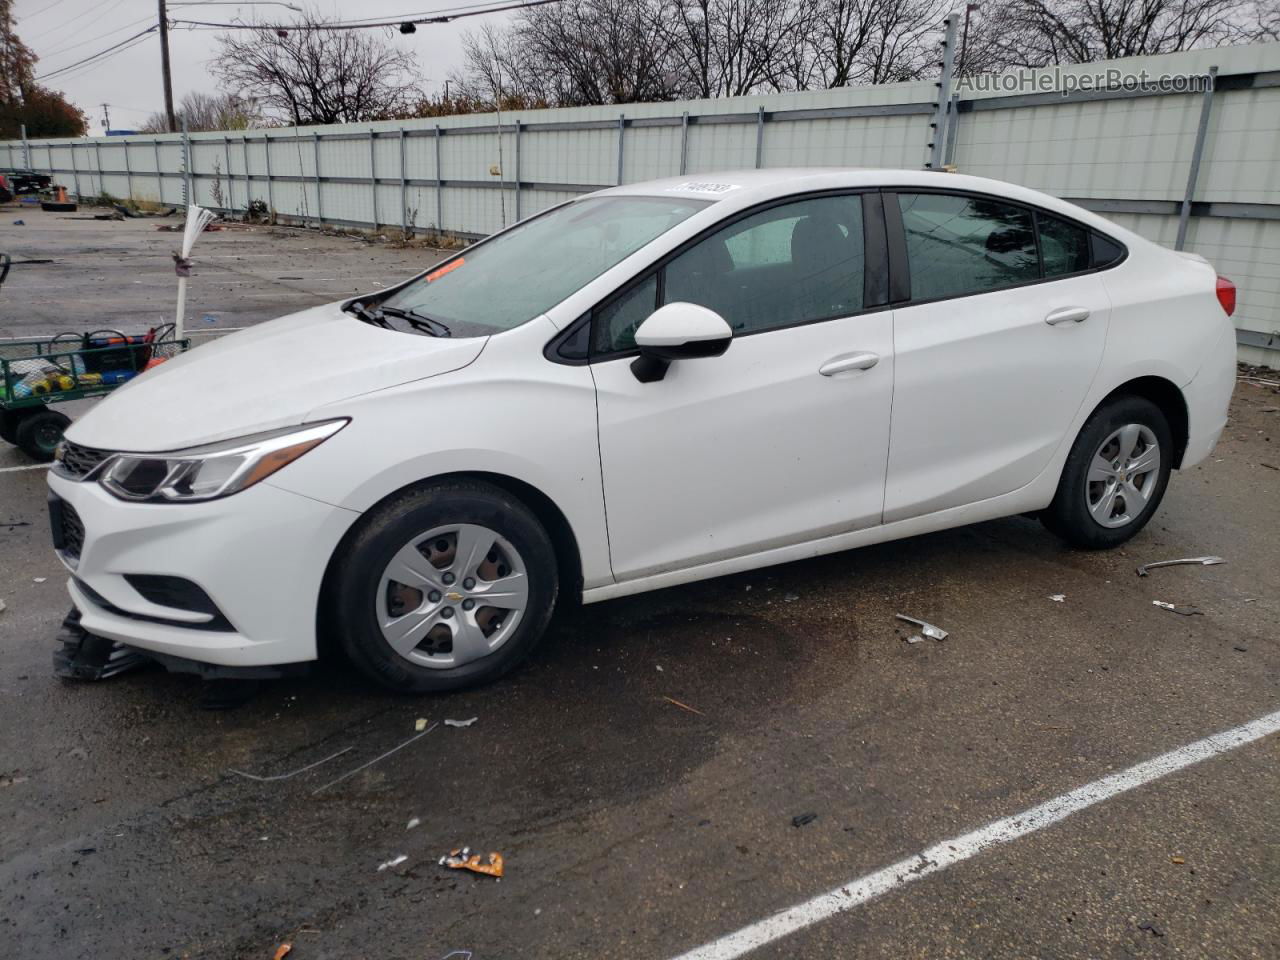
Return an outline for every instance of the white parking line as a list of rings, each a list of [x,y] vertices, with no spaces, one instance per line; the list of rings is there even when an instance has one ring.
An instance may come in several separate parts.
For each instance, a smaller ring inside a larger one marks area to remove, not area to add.
[[[18,466],[6,467],[0,468],[0,473],[34,470],[46,470],[50,468],[50,464],[43,464],[39,464]]]
[[[859,878],[683,954],[674,960],[729,960],[867,902],[889,892],[969,858],[989,848],[1032,834],[1084,809],[1178,771],[1280,731],[1280,710],[1245,724],[1186,745],[1093,782],[1024,811],[949,840],[945,840],[913,856]]]

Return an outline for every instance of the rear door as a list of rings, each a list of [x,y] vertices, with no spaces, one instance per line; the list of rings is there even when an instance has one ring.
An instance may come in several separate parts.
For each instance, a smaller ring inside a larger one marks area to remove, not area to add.
[[[1091,269],[1089,231],[1075,223],[993,197],[937,191],[906,192],[884,194],[895,280],[909,278],[909,298],[894,308],[896,375],[884,518],[888,523],[1006,494],[1032,481],[1046,466],[1083,401],[1101,362],[1111,305],[1099,274]]]

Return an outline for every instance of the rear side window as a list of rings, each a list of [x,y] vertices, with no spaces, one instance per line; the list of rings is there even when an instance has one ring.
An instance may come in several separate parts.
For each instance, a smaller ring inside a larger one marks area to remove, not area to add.
[[[1093,233],[1091,239],[1093,264],[1094,268],[1104,268],[1120,261],[1125,255],[1126,251],[1120,244],[1100,234]]]
[[[1044,264],[1044,274],[1046,278],[1081,272],[1089,269],[1091,265],[1090,235],[1084,228],[1049,215],[1037,212],[1036,218],[1040,234],[1041,251]]]
[[[1022,208],[985,198],[927,193],[900,193],[898,197],[905,234],[913,300],[928,300],[976,293],[1012,286],[1040,278],[1040,270],[1032,213]]]

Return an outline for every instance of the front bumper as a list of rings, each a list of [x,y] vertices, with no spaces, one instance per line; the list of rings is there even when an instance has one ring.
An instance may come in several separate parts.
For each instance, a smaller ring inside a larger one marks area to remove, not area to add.
[[[358,514],[262,483],[225,499],[192,504],[143,504],[120,501],[93,482],[76,482],[51,473],[48,482],[53,494],[72,507],[84,530],[76,558],[61,550],[58,554],[73,575],[67,587],[85,630],[154,653],[223,666],[248,667],[303,662],[317,658],[316,615],[321,582],[331,554]],[[126,579],[126,575],[178,576],[199,586],[215,604],[230,629],[214,629],[193,621],[192,612],[151,603]]]

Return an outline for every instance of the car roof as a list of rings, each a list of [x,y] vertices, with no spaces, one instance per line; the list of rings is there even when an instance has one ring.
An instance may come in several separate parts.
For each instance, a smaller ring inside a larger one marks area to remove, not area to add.
[[[895,168],[828,167],[729,170],[699,173],[616,186],[594,193],[589,196],[615,196],[678,197],[711,201],[727,215],[726,207],[739,208],[798,193],[831,189],[852,189],[870,187],[916,187],[988,194],[1054,211],[1130,241],[1137,240],[1136,235],[1114,223],[1070,202],[1021,185],[984,177],[934,170]]]

